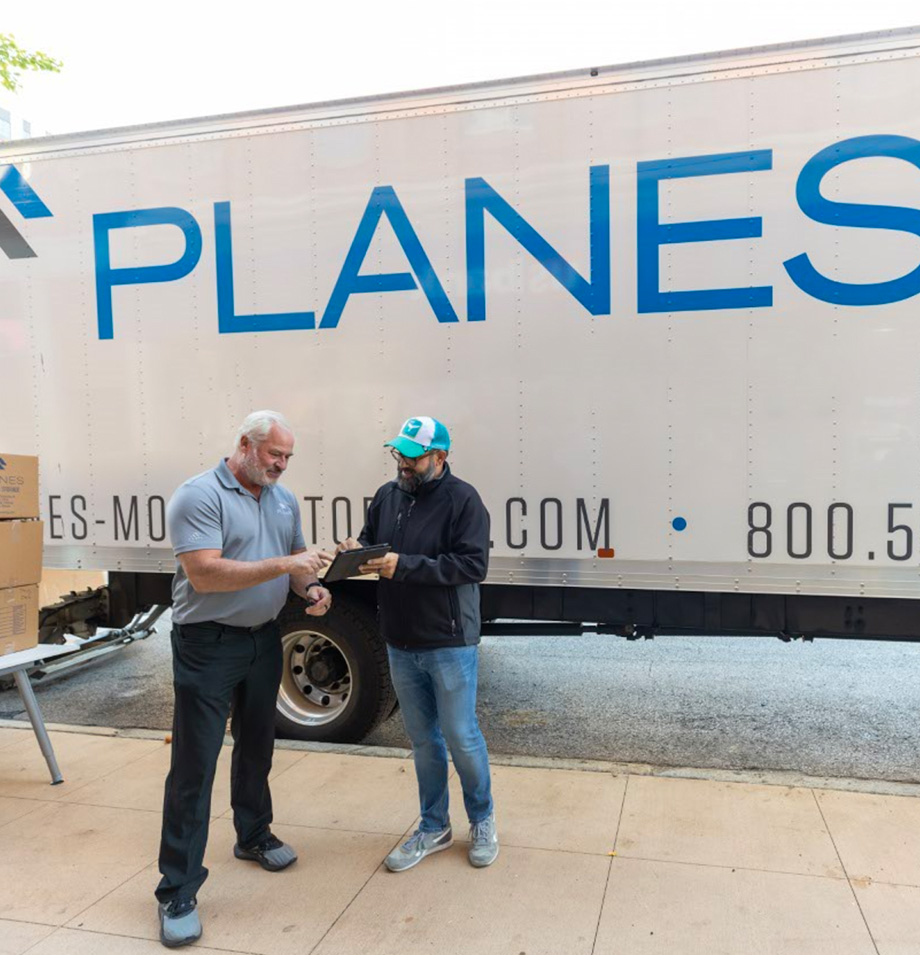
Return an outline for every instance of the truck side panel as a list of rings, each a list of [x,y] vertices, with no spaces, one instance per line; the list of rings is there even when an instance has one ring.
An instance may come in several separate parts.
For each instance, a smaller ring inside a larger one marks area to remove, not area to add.
[[[17,410],[0,425],[0,448],[41,455],[47,558],[52,565],[166,573],[173,567],[164,521],[164,504],[179,483],[229,453],[235,424],[253,408],[276,407],[292,419],[299,444],[286,481],[301,500],[307,541],[326,544],[359,531],[368,499],[393,470],[382,444],[409,414],[432,414],[450,424],[454,470],[480,488],[493,518],[492,583],[668,591],[918,597],[917,502],[920,327],[916,319],[920,184],[919,62],[916,41],[889,48],[851,47],[700,66],[685,75],[611,76],[535,91],[378,102],[372,112],[309,116],[270,126],[254,117],[229,132],[202,131],[3,150],[53,215],[14,221],[37,254],[0,263],[0,354]]]

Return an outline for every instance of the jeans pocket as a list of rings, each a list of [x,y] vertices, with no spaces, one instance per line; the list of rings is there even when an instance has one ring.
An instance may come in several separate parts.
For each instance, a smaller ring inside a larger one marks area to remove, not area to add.
[[[437,656],[431,659],[434,666],[433,678],[450,694],[466,691],[475,685],[477,660],[476,655],[477,648],[472,646],[440,649],[431,652]]]

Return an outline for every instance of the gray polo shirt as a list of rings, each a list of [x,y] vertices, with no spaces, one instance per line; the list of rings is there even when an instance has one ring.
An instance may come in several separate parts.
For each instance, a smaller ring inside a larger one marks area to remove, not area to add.
[[[305,547],[298,503],[292,491],[278,484],[262,487],[259,500],[242,486],[222,459],[216,468],[193,477],[178,488],[167,506],[167,525],[175,555],[198,550],[220,550],[223,558],[241,561],[255,561],[287,555]],[[180,564],[173,581],[173,621],[182,624],[210,621],[249,627],[268,622],[277,616],[285,604],[290,586],[288,575],[234,592],[199,594],[193,589]]]

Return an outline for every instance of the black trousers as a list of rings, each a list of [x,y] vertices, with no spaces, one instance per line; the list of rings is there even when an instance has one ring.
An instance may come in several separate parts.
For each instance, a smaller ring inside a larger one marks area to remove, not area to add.
[[[279,627],[274,621],[253,632],[212,623],[174,626],[171,634],[175,693],[171,767],[166,779],[159,867],[162,877],[155,894],[160,902],[193,898],[209,874],[203,863],[208,834],[213,781],[229,714],[234,743],[231,768],[231,802],[238,843],[248,849],[266,837],[273,816],[268,780],[274,748],[274,717],[282,670],[282,650]]]

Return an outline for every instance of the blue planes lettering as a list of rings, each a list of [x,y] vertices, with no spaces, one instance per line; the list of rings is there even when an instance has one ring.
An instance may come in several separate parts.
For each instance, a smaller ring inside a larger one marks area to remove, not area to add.
[[[393,185],[374,186],[320,320],[314,310],[252,315],[237,314],[234,299],[231,202],[214,202],[213,210],[218,332],[222,333],[336,329],[351,295],[421,290],[439,324],[461,321]],[[764,308],[773,305],[772,286],[745,286],[711,289],[665,290],[660,287],[659,252],[662,245],[762,237],[761,217],[661,223],[659,211],[659,184],[664,180],[705,176],[767,173],[772,167],[772,149],[638,162],[637,167],[637,312],[644,314],[681,311]],[[581,275],[485,178],[473,177],[465,181],[466,322],[481,322],[487,319],[485,228],[486,213],[499,225],[577,301],[590,316],[611,315],[610,169],[606,164],[589,168],[588,227],[590,253],[589,275]],[[119,286],[178,281],[191,273],[200,262],[203,247],[201,226],[191,213],[175,206],[97,214],[93,219],[99,339],[114,338],[113,289]],[[920,141],[899,135],[867,135],[844,140],[824,148],[805,163],[796,183],[796,200],[801,211],[814,221],[839,227],[892,230],[920,236],[920,210],[880,205],[834,202],[821,195],[822,178],[839,164],[869,157],[890,157],[920,168]],[[821,275],[804,251],[782,263],[790,280],[804,293],[827,303],[857,306],[882,305],[904,300],[920,293],[920,265],[904,275],[873,283],[845,283]],[[184,252],[174,262],[118,269],[111,265],[110,235],[114,230],[166,225],[180,229],[185,238]],[[372,274],[362,271],[371,242],[385,216],[405,257],[407,271]]]

